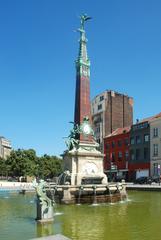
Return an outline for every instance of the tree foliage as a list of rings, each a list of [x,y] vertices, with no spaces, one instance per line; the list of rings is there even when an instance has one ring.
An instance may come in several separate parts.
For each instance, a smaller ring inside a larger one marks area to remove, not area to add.
[[[62,172],[62,159],[59,158],[55,156],[44,155],[40,157],[37,156],[35,150],[31,149],[26,150],[20,149],[16,150],[12,150],[10,156],[8,156],[6,160],[2,159],[0,159],[0,175],[7,175],[16,177],[25,176],[23,177],[30,176],[34,176],[42,178],[51,178],[58,175]]]
[[[59,158],[55,156],[50,156],[45,154],[45,155],[39,158],[38,167],[39,176],[43,178],[47,178],[45,177],[51,178],[55,176],[58,176],[62,171],[62,160]]]
[[[0,159],[0,175],[3,176],[7,176],[8,171],[6,170],[8,170],[7,167],[6,162],[5,164],[5,159],[1,158]]]

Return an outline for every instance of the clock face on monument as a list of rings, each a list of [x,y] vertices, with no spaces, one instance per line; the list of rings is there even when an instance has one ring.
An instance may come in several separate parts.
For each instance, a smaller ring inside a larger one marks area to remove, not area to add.
[[[89,124],[88,123],[84,123],[82,126],[82,130],[85,135],[89,135],[91,131],[91,128]]]
[[[80,127],[81,131],[83,134],[84,135],[91,135],[92,134],[92,130],[91,126],[89,122],[89,118],[84,118],[84,119]]]

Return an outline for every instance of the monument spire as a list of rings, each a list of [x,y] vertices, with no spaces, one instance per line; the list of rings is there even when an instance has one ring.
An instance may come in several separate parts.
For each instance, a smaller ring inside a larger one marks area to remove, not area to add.
[[[94,132],[91,126],[91,118],[90,95],[90,62],[88,58],[87,51],[87,39],[86,39],[84,26],[86,22],[91,18],[86,15],[81,15],[81,24],[78,30],[80,33],[79,47],[79,51],[78,56],[76,62],[76,85],[75,108],[75,112],[73,128],[70,133],[66,142],[68,149],[64,154],[63,158],[64,160],[64,169],[67,170],[63,173],[65,174],[64,181],[67,181],[68,173],[70,178],[69,184],[75,186],[79,186],[79,190],[81,185],[92,184],[92,186],[95,182],[105,184],[107,183],[107,178],[103,171],[103,156],[96,148],[100,145],[95,142],[94,136]],[[69,186],[64,194],[64,199],[66,196],[70,199],[70,193],[71,191]]]
[[[85,64],[88,60],[89,62],[87,54],[87,49],[86,45],[87,41],[85,34],[85,30],[84,26],[85,22],[86,21],[92,18],[90,17],[89,17],[86,15],[82,15],[81,18],[81,24],[79,29],[78,30],[80,33],[80,42],[79,40],[80,44],[79,49],[78,61],[83,60],[83,61]]]
[[[81,15],[80,19],[80,28],[77,30],[80,32],[79,49],[78,57],[76,61],[76,87],[75,102],[75,106],[74,123],[80,125],[81,125],[85,117],[89,119],[89,123],[91,123],[91,119],[90,94],[90,62],[87,53],[87,42],[85,28],[85,22],[90,19],[92,18],[88,16],[84,14],[85,15]],[[79,140],[84,140],[83,136],[79,135]]]

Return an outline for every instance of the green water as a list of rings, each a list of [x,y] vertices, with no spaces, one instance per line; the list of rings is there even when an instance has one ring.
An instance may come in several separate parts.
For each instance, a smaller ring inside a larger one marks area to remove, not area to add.
[[[58,205],[55,210],[56,214],[54,223],[46,225],[37,225],[34,219],[36,216],[36,208],[33,194],[22,195],[13,193],[0,193],[0,240],[25,240],[37,237],[59,233],[61,233],[72,239],[81,240],[157,240],[161,240],[161,192],[128,192],[129,200],[123,203],[109,204],[104,204],[96,206],[88,205],[74,205],[70,206],[64,205]]]

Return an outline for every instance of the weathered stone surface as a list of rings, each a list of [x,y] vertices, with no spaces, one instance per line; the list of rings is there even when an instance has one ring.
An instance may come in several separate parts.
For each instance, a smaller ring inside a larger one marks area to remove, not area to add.
[[[89,185],[73,186],[68,185],[68,186],[63,185],[61,186],[57,186],[57,189],[55,197],[56,202],[60,203],[71,204],[86,203],[93,204],[95,200],[99,203],[117,202],[127,198],[126,188],[126,184],[124,183],[112,183],[114,184],[110,184],[102,185],[104,184],[96,185]],[[63,196],[64,191],[69,191],[69,193],[64,195]],[[67,195],[70,194],[70,199]]]
[[[56,234],[56,235],[49,236],[38,238],[30,239],[33,240],[70,240],[70,239],[60,234]]]

